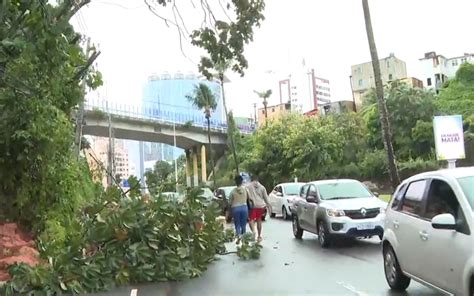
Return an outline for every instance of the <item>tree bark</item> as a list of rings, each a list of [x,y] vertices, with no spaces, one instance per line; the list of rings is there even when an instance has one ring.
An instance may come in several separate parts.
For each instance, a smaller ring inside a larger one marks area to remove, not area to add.
[[[226,113],[227,131],[228,137],[230,141],[230,146],[233,156],[237,173],[238,174],[240,173],[238,160],[237,158],[236,149],[234,143],[233,135],[232,131],[229,127],[229,117],[227,109],[225,96],[224,85],[224,77],[223,73],[219,73],[219,78],[221,86],[223,103],[224,109],[225,115]]]
[[[380,65],[376,46],[372,26],[368,0],[362,0],[367,36],[371,55],[374,74],[376,93],[380,120],[381,122],[384,147],[387,153],[389,171],[392,187],[396,188],[400,182],[399,176],[392,143],[392,136],[389,119],[384,93],[383,84],[381,76]]]
[[[213,155],[212,145],[211,141],[210,126],[210,117],[207,113],[206,117],[207,121],[208,135],[208,142],[209,148],[208,146],[209,155],[212,171],[213,180],[214,186],[215,187],[217,186],[216,182],[215,167]]]

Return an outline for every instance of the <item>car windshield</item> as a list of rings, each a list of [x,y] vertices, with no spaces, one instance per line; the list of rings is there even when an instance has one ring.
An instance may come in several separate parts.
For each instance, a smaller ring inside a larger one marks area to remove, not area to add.
[[[301,184],[287,184],[285,185],[284,186],[284,191],[286,195],[299,195],[300,191],[300,190],[302,186]]]
[[[205,187],[200,189],[202,189],[201,197],[202,196],[208,199],[212,199],[214,195],[212,191],[209,188]]]
[[[466,196],[469,203],[473,211],[474,211],[474,176],[469,176],[467,177],[458,178],[457,180]]]
[[[224,190],[225,196],[226,197],[228,198],[231,192],[235,187],[236,186],[232,186],[228,187],[223,187],[222,189]]]
[[[361,198],[372,197],[372,194],[359,182],[333,182],[335,183],[322,184],[318,185],[318,188],[321,199],[326,200],[338,199],[342,199]]]

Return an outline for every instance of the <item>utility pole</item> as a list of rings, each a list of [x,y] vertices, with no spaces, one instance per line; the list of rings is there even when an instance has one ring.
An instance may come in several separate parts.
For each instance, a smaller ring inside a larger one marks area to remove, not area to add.
[[[253,103],[254,111],[254,125],[256,129],[257,126],[257,103]]]
[[[351,88],[352,97],[353,101],[353,111],[356,112],[357,112],[356,102],[355,99],[353,87],[352,76],[351,74],[349,77]]]
[[[178,192],[178,174],[177,159],[175,155],[176,147],[176,119],[174,119],[173,122],[173,136],[174,140],[173,155],[175,170],[175,180],[176,192]]]
[[[76,123],[75,144],[76,142],[75,152],[78,159],[80,154],[82,143],[82,130],[84,118],[84,100],[82,100],[79,104],[79,110],[77,115],[76,116]],[[91,49],[90,44],[90,38],[88,38],[87,42],[86,53],[89,57],[90,59],[90,53]],[[81,82],[81,88],[85,89],[86,85],[85,83],[85,79],[83,78]]]
[[[115,168],[114,161],[115,163],[114,143],[113,132],[111,118],[110,111],[108,107],[108,100],[106,103],[108,118],[109,137],[108,158],[108,168],[109,174],[107,174],[108,178],[107,182],[108,186],[112,186],[113,184],[113,179],[115,176]]]

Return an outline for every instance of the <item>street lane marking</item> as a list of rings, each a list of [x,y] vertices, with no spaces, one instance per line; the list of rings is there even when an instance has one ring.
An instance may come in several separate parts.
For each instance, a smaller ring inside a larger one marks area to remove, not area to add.
[[[130,295],[131,296],[137,296],[138,290],[136,289],[132,289]]]
[[[347,283],[342,282],[338,282],[336,283],[342,286],[346,289],[354,293],[359,296],[368,296],[370,295],[358,290],[353,286]]]

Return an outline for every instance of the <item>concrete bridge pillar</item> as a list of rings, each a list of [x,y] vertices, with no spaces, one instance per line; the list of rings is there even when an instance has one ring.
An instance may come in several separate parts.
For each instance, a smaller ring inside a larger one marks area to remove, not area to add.
[[[191,161],[192,163],[191,157],[191,153],[189,150],[185,150],[186,158],[186,185],[187,187],[191,187],[192,186],[191,173]]]
[[[201,148],[201,171],[202,181],[205,182],[207,181],[207,175],[206,158],[206,149],[205,145],[202,145]]]
[[[197,147],[194,147],[193,150],[192,154],[193,162],[193,186],[197,186],[199,185],[198,170],[198,151]]]

